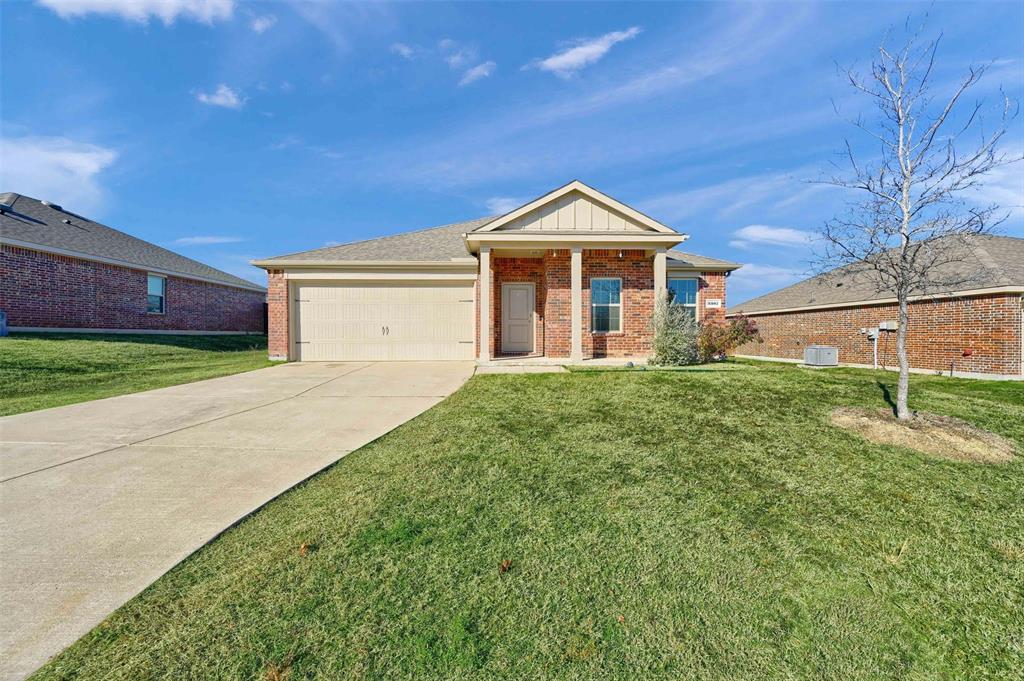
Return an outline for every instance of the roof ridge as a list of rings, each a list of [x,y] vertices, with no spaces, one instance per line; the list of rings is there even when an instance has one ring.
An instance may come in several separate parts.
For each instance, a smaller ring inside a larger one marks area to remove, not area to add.
[[[333,245],[293,252],[267,258],[267,260],[283,259],[299,255],[337,248],[351,246],[396,237],[404,236],[453,227],[483,220],[491,220],[496,219],[492,216],[478,218],[407,231],[370,238],[334,244]]]

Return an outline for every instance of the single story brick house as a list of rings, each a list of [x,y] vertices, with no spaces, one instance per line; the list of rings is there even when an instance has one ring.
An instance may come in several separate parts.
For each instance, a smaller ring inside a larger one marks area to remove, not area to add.
[[[58,205],[13,193],[0,193],[0,310],[6,312],[10,331],[26,331],[169,333],[265,333],[266,288],[75,214]]]
[[[909,307],[908,352],[911,368],[927,372],[945,372],[963,376],[1019,379],[1024,376],[1024,299],[1024,238],[975,234],[958,243],[955,262],[946,263],[933,279],[959,282],[954,285],[935,284],[927,294],[914,296]],[[885,322],[895,322],[898,316],[895,295],[881,291],[853,268],[840,268],[729,308],[728,316],[745,315],[756,321],[762,339],[736,349],[737,355],[758,358],[800,360],[807,345],[825,345],[838,347],[840,363],[861,366],[875,366],[875,342],[869,332]],[[895,332],[878,332],[878,366],[896,367]]]
[[[269,273],[269,349],[273,360],[490,360],[503,357],[544,357],[574,361],[599,357],[642,358],[650,354],[652,337],[649,324],[657,294],[672,294],[676,303],[690,308],[698,319],[724,319],[727,275],[740,265],[672,250],[687,236],[576,180],[504,215],[255,261]]]

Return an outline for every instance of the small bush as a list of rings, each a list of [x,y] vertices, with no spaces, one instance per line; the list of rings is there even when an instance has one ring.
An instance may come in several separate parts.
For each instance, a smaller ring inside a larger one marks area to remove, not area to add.
[[[657,302],[652,319],[653,341],[652,356],[649,362],[654,365],[671,366],[696,364],[700,362],[698,347],[698,339],[700,328],[687,309],[681,306],[671,304],[667,298],[663,298]]]
[[[726,322],[715,322],[711,321],[701,324],[697,340],[698,356],[701,363],[713,361],[723,361],[731,350],[745,343],[760,338],[755,321],[743,316],[739,316]]]

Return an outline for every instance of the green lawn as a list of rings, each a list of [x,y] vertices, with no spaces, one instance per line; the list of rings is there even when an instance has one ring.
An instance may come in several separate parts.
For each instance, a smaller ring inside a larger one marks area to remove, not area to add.
[[[829,411],[836,405],[884,406],[881,381],[894,390],[894,374],[852,370],[808,371],[785,365],[749,365],[740,371],[596,372],[478,376],[445,402],[280,498],[188,559],[42,670],[39,679],[477,678],[946,679],[1019,678],[1024,665],[1024,455],[1003,466],[987,466],[930,459],[907,450],[872,445],[827,424]],[[911,407],[958,416],[1024,444],[1024,384],[986,383],[914,376]]]
[[[97,334],[13,334],[0,340],[0,415],[7,415],[206,379],[268,366],[265,336],[212,336]]]

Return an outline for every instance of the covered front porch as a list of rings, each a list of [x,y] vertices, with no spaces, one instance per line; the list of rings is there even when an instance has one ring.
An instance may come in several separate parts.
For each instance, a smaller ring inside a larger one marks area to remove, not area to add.
[[[467,249],[479,258],[477,348],[481,364],[503,358],[542,358],[573,363],[596,358],[645,358],[650,354],[652,337],[650,323],[656,300],[666,292],[668,249],[684,241],[686,236],[575,180],[465,235]]]
[[[519,359],[579,362],[586,360],[607,358],[643,360],[650,354],[652,337],[650,322],[657,296],[664,295],[666,286],[666,250],[662,248],[627,248],[624,243],[622,248],[586,248],[582,246],[535,249],[481,247],[479,290],[479,359],[483,364],[495,360]]]

